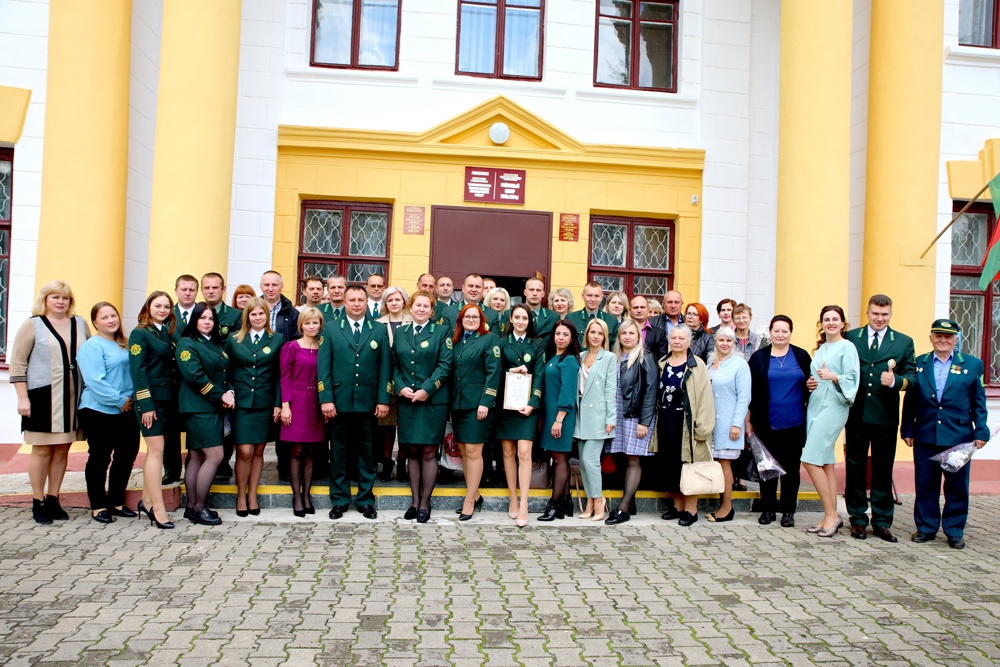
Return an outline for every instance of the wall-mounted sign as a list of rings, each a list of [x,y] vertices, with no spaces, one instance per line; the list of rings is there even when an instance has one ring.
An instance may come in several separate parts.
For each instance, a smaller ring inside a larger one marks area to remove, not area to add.
[[[522,170],[477,167],[466,167],[464,201],[499,203],[510,204],[524,204],[525,180],[526,171]]]
[[[580,220],[579,214],[560,213],[559,239],[561,241],[579,242]]]
[[[403,230],[404,234],[424,235],[425,231],[425,207],[421,206],[405,205],[403,213]]]

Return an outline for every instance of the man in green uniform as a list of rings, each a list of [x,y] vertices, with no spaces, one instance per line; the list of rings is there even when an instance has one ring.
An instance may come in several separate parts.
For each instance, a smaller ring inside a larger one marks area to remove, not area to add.
[[[199,286],[198,280],[190,274],[181,274],[175,281],[175,290],[176,302],[174,308],[174,313],[176,321],[173,342],[178,343],[194,309]],[[161,481],[164,486],[175,484],[180,481],[182,473],[181,442],[181,436],[184,431],[182,419],[171,420],[165,437],[163,459],[165,474]],[[174,394],[173,399],[176,406],[179,388],[175,377]]]
[[[327,322],[339,320],[344,314],[345,303],[344,302],[345,292],[347,287],[346,278],[339,275],[331,275],[327,280],[328,295],[330,299],[329,303],[325,304],[320,308]]]
[[[597,318],[603,319],[609,329],[609,345],[613,346],[616,338],[618,324],[614,316],[599,309],[604,296],[603,289],[600,284],[594,281],[590,281],[585,286],[582,293],[585,305],[583,309],[568,314],[567,319],[576,326],[581,346],[586,347],[584,336],[585,330],[589,320]]]
[[[387,326],[366,316],[367,296],[365,289],[357,285],[346,289],[346,312],[343,318],[325,323],[318,355],[318,389],[322,412],[328,425],[331,450],[330,519],[340,519],[351,503],[348,473],[348,447],[356,449],[358,464],[358,493],[355,499],[356,508],[368,519],[375,519],[373,487],[377,469],[373,446],[373,435],[377,419],[388,413],[392,387],[392,373]]]
[[[206,303],[214,309],[219,326],[219,330],[223,347],[231,334],[239,330],[241,323],[242,312],[237,309],[227,305],[224,300],[226,291],[224,278],[221,274],[214,272],[204,274],[201,280],[201,290]],[[225,436],[223,444],[223,458],[217,470],[216,479],[221,481],[229,479],[234,472],[230,462],[235,448],[235,437],[231,429],[229,434]]]
[[[892,314],[892,301],[887,295],[877,294],[869,299],[866,314],[869,325],[847,332],[846,337],[857,348],[861,370],[861,385],[849,413],[846,429],[846,474],[845,499],[851,522],[851,536],[858,539],[865,539],[868,522],[867,465],[870,445],[871,451],[871,522],[874,535],[888,542],[897,542],[890,530],[894,509],[893,483],[892,474],[898,437],[900,394],[915,382],[915,364],[913,339],[888,327]]]
[[[544,341],[547,345],[559,317],[552,311],[545,308],[541,305],[545,297],[545,284],[540,278],[531,277],[526,280],[524,291],[525,302],[532,314],[535,330],[538,338]]]
[[[479,274],[471,273],[466,276],[463,282],[463,301],[453,304],[445,310],[444,315],[445,323],[452,332],[458,322],[458,316],[462,308],[468,304],[476,304],[483,310],[482,301],[484,285],[483,278]],[[492,330],[496,327],[499,313],[491,308],[484,308],[488,330]]]
[[[179,341],[183,331],[187,325],[195,305],[199,287],[198,279],[189,274],[183,274],[175,280],[175,291],[176,301],[174,309],[174,313],[176,320],[176,328],[174,336],[175,342]]]
[[[383,313],[384,307],[382,303],[382,294],[385,288],[385,280],[383,276],[377,273],[372,273],[367,279],[366,284],[368,316],[372,319],[378,319]]]

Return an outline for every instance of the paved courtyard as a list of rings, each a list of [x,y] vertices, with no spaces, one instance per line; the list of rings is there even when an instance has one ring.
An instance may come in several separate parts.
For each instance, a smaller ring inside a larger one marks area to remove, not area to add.
[[[803,532],[816,515],[800,513],[796,529],[757,526],[754,515],[744,514],[731,524],[713,525],[703,519],[688,530],[646,514],[621,527],[609,527],[573,518],[519,530],[500,513],[477,514],[472,522],[458,524],[448,512],[436,512],[427,526],[402,521],[398,512],[382,512],[376,523],[352,513],[338,523],[321,514],[304,521],[278,509],[242,520],[225,511],[223,527],[207,528],[179,521],[177,531],[159,531],[142,521],[121,519],[109,527],[87,520],[84,510],[72,510],[70,522],[33,526],[27,509],[0,508],[0,664],[89,665],[559,665],[965,665],[1000,664],[1000,535],[992,518],[1000,514],[1000,497],[975,497],[965,551],[950,550],[943,538],[930,545],[910,544],[912,496],[899,511],[896,529],[902,540],[894,545],[870,538],[862,543],[844,534],[827,541]]]

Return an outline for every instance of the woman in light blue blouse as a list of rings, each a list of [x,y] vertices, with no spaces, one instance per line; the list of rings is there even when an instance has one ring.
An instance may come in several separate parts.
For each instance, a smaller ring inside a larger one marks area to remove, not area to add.
[[[720,507],[706,518],[711,522],[727,522],[733,519],[735,512],[731,502],[733,481],[731,461],[738,458],[744,447],[745,422],[751,397],[751,377],[748,364],[740,354],[736,353],[736,333],[730,326],[720,326],[714,333],[715,349],[709,353],[708,368],[715,404],[715,424],[713,432],[712,456],[722,465],[725,482]]]
[[[108,302],[99,302],[91,309],[91,320],[98,333],[80,347],[76,358],[85,384],[79,407],[79,419],[89,446],[89,456],[85,469],[85,476],[93,520],[102,523],[111,523],[115,516],[136,517],[136,513],[124,505],[126,489],[139,448],[139,425],[133,413],[133,384],[129,368],[129,355],[117,308]]]

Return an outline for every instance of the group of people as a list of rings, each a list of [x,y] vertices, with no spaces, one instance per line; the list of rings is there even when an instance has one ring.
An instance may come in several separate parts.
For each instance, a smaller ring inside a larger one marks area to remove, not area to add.
[[[125,505],[125,490],[141,436],[146,440],[143,495],[136,509],[162,530],[173,527],[162,500],[162,485],[180,476],[180,432],[187,434],[185,519],[214,526],[223,520],[207,503],[212,481],[236,451],[237,515],[259,514],[257,495],[266,443],[278,442],[279,465],[290,480],[295,516],[313,514],[311,491],[315,465],[330,465],[331,519],[340,519],[352,504],[365,518],[377,519],[373,486],[381,462],[383,479],[391,478],[395,443],[399,446],[397,478],[410,483],[412,503],[403,518],[428,522],[442,442],[450,422],[468,488],[458,518],[469,521],[480,506],[485,447],[498,442],[510,497],[509,516],[519,527],[527,525],[533,449],[538,446],[552,465],[551,495],[540,522],[571,517],[570,458],[575,451],[588,503],[579,517],[612,525],[629,521],[644,468],[655,471],[654,485],[674,499],[662,518],[688,527],[698,520],[697,497],[680,493],[683,465],[718,460],[725,480],[720,507],[706,516],[711,523],[732,521],[733,466],[755,433],[787,473],[761,483],[761,525],[777,521],[779,483],[781,527],[794,527],[801,463],[821,496],[824,517],[809,532],[832,538],[844,524],[836,509],[835,442],[846,425],[847,501],[852,537],[865,539],[869,520],[874,535],[894,543],[892,473],[898,431],[914,452],[917,487],[915,542],[930,541],[942,526],[951,546],[961,549],[968,506],[969,469],[945,474],[945,513],[939,503],[941,469],[929,459],[943,448],[972,440],[981,448],[988,439],[982,361],[955,351],[959,326],[951,320],[935,320],[931,332],[933,351],[916,360],[912,338],[889,328],[893,302],[885,294],[870,297],[866,325],[850,331],[842,307],[825,305],[819,313],[819,336],[813,354],[790,343],[794,322],[782,314],[771,319],[765,336],[750,331],[751,307],[726,298],[715,306],[718,322],[710,326],[708,308],[670,290],[656,315],[646,297],[605,292],[596,281],[583,286],[583,308],[574,309],[574,295],[564,287],[547,294],[542,279],[527,278],[521,303],[477,273],[465,277],[458,300],[451,279],[423,273],[412,296],[373,273],[364,285],[350,285],[340,276],[304,279],[305,302],[297,308],[282,293],[282,276],[270,270],[262,276],[260,294],[241,284],[226,305],[224,278],[218,273],[177,278],[174,299],[163,290],[150,293],[127,340],[118,310],[108,301],[93,305],[89,324],[75,313],[72,290],[60,280],[43,286],[29,319],[18,329],[9,360],[26,442],[33,446],[30,465],[34,519],[41,523],[68,518],[57,500],[70,444],[85,437],[91,449],[85,476],[94,520],[105,523],[137,514]],[[626,459],[623,499],[613,511],[603,497],[601,463],[607,453]],[[526,401],[505,407],[506,383],[530,386]],[[870,521],[865,479],[869,449],[872,458]],[[902,391],[906,392],[901,425],[898,416]],[[352,499],[350,477],[358,479],[357,494]]]

